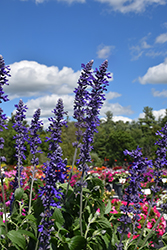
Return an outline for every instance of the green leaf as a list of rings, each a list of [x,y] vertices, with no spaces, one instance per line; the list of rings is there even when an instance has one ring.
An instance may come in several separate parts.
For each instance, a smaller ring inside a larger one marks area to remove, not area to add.
[[[94,217],[93,218],[93,214],[91,213],[88,219],[88,221],[90,224],[95,222],[95,221],[97,217],[96,213]]]
[[[77,235],[73,237],[68,244],[70,250],[81,250],[85,247],[86,243],[86,239],[83,237],[79,235]]]
[[[21,188],[17,188],[15,191],[14,195],[16,200],[20,201],[23,196],[24,191],[25,190]]]
[[[2,217],[0,217],[0,225],[2,225],[3,227],[4,223]]]
[[[11,241],[16,248],[18,249],[22,248],[20,249],[25,249],[26,245],[26,241],[24,237],[23,238],[22,234],[17,231],[12,230],[8,232],[7,235],[7,236]]]
[[[159,248],[159,250],[167,250],[167,246],[163,246],[165,247]]]
[[[111,201],[109,199],[107,206],[105,208],[105,212],[103,213],[108,214],[111,210]]]
[[[60,184],[60,187],[66,190],[67,188],[68,183],[62,183],[64,184]],[[73,191],[73,189],[69,184],[69,190],[72,191]]]
[[[104,215],[105,211],[105,205],[103,201],[99,199],[100,200],[95,200],[95,206],[100,209],[100,214],[103,215]]]
[[[109,221],[104,217],[99,219],[98,218],[97,222],[100,226],[102,228],[106,229],[107,228],[111,228],[111,225]]]
[[[26,235],[32,238],[36,241],[37,241],[37,239],[34,235],[34,234],[29,231],[24,230],[20,229],[21,230],[16,231],[24,235]]]
[[[54,212],[52,216],[52,218],[56,221],[54,222],[58,222],[61,226],[63,225],[65,221],[61,212],[61,210],[56,207],[55,206]]]
[[[91,193],[91,191],[89,189],[85,188],[83,188],[83,192],[86,193]]]

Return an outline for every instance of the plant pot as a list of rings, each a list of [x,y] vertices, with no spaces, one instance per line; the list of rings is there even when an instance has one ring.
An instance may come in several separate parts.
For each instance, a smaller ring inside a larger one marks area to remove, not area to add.
[[[123,194],[122,189],[122,184],[118,182],[114,182],[113,185],[113,187],[119,198],[122,199]]]

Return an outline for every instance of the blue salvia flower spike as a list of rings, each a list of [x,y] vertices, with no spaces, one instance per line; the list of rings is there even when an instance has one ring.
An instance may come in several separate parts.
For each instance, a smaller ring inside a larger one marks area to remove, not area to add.
[[[44,212],[41,215],[42,219],[41,220],[41,224],[39,227],[40,236],[39,241],[39,246],[40,244],[39,250],[44,250],[49,248],[49,243],[51,236],[52,227],[53,223],[51,219],[50,219],[54,211],[53,207],[61,208],[61,204],[62,192],[57,188],[57,183],[63,183],[67,177],[67,172],[66,165],[62,159],[62,150],[59,143],[63,142],[61,140],[61,131],[63,126],[67,123],[64,119],[64,115],[65,115],[63,103],[62,99],[59,99],[55,109],[52,112],[54,113],[54,117],[49,118],[50,124],[48,130],[51,135],[47,139],[49,142],[49,149],[48,158],[51,160],[45,164],[44,174],[45,174],[44,180],[45,186],[40,189],[39,192],[44,208]]]

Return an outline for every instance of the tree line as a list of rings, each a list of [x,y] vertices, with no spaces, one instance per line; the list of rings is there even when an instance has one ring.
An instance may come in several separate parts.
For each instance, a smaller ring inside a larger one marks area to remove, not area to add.
[[[102,121],[97,129],[98,133],[95,134],[94,138],[93,149],[91,153],[92,161],[91,165],[101,166],[107,164],[110,168],[114,165],[121,165],[125,164],[131,160],[127,156],[125,157],[123,153],[124,149],[133,150],[138,146],[142,148],[142,152],[144,156],[149,159],[154,159],[154,154],[156,147],[155,142],[157,139],[156,131],[161,129],[167,121],[167,109],[164,117],[156,120],[153,114],[153,109],[147,105],[143,110],[144,118],[140,118],[136,121],[128,122],[119,121],[115,122],[113,120],[113,114],[111,111],[107,111],[105,115],[106,115],[105,120]],[[16,165],[15,152],[15,141],[13,138],[16,132],[13,127],[12,127],[15,121],[14,119],[14,115],[12,114],[10,119],[6,122],[8,129],[5,129],[0,133],[0,137],[3,137],[5,141],[4,145],[4,149],[1,149],[1,155],[5,156],[7,165]],[[71,165],[73,160],[74,149],[71,143],[76,141],[75,131],[76,131],[75,125],[75,121],[70,121],[67,116],[68,126],[63,128],[62,133],[62,142],[61,146],[63,151],[64,158],[67,158],[68,164]],[[47,130],[42,129],[39,132],[40,137],[42,142],[40,148],[44,154],[39,154],[39,159],[40,165],[47,161],[48,147],[48,142],[46,142],[46,138],[48,134]],[[31,165],[31,159],[29,151],[29,146],[26,142],[26,150],[25,154],[26,156],[25,165]],[[25,120],[25,125],[28,126],[28,124]]]

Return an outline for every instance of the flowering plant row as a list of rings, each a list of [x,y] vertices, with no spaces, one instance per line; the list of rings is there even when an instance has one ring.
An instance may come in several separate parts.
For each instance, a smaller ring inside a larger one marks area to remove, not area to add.
[[[21,99],[16,106],[15,122],[13,126],[17,134],[14,136],[17,165],[14,174],[14,178],[11,182],[13,192],[6,204],[5,198],[6,194],[5,186],[6,179],[11,178],[4,174],[1,167],[1,163],[5,162],[5,157],[1,155],[0,160],[0,174],[2,197],[1,196],[2,217],[0,217],[0,249],[7,250],[19,250],[23,249],[30,250],[44,250],[48,249],[71,250],[81,249],[88,250],[116,249],[117,250],[128,249],[130,250],[154,248],[152,242],[158,242],[157,235],[157,227],[160,223],[164,223],[163,219],[163,213],[167,208],[167,204],[162,204],[162,212],[155,224],[151,227],[148,223],[150,212],[154,206],[153,202],[156,194],[160,188],[162,169],[166,163],[166,149],[167,125],[159,132],[157,132],[160,138],[157,142],[158,147],[156,153],[157,157],[154,162],[148,160],[143,157],[140,148],[132,151],[125,150],[125,155],[130,155],[133,161],[128,174],[128,184],[124,191],[123,203],[120,207],[120,213],[113,215],[110,201],[105,205],[103,198],[105,187],[102,179],[98,178],[96,173],[90,174],[88,164],[91,160],[90,153],[92,149],[93,139],[94,135],[97,131],[97,127],[100,123],[98,115],[105,99],[104,91],[108,85],[109,74],[107,72],[108,63],[106,60],[98,69],[92,70],[93,60],[82,66],[81,76],[78,81],[78,85],[75,89],[74,112],[73,116],[76,120],[76,142],[72,143],[75,149],[72,168],[68,170],[67,159],[62,159],[61,138],[62,126],[67,126],[67,122],[63,117],[67,114],[64,110],[63,101],[59,99],[53,112],[53,117],[49,118],[50,124],[48,128],[49,135],[46,139],[49,143],[48,161],[43,164],[43,179],[36,178],[38,159],[37,155],[42,152],[38,149],[41,142],[38,132],[42,125],[40,118],[40,109],[35,110],[30,126],[26,127],[24,122],[26,118],[27,107]],[[141,193],[141,184],[144,179],[147,169],[154,166],[154,171],[153,176],[155,185],[152,188],[152,198],[149,205],[148,211],[139,236],[138,235],[139,223],[142,217],[142,205],[143,199]],[[0,55],[0,102],[9,100],[3,90],[3,86],[8,83],[9,71],[9,67],[5,66],[4,59]],[[31,179],[24,176],[23,159],[25,159],[25,143],[29,144],[32,158]],[[74,163],[80,172],[80,177],[72,188],[70,184],[73,175]],[[5,121],[7,119],[0,108],[0,130],[7,129]],[[0,137],[0,150],[4,145],[4,140]],[[163,234],[162,239],[166,245],[167,236]],[[79,151],[79,158],[76,159],[77,151]],[[7,207],[9,205],[9,214]]]

